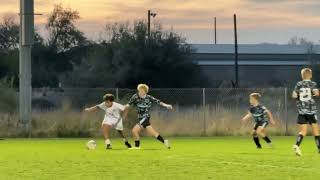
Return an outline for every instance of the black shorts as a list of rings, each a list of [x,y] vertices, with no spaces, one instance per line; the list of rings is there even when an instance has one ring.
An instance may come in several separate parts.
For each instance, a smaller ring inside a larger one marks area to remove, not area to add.
[[[265,128],[268,126],[269,122],[267,121],[259,121],[261,122],[256,122],[256,123],[253,129],[256,130],[257,130],[260,125],[262,127]]]
[[[297,124],[311,124],[309,125],[313,124],[317,124],[317,115],[313,114],[303,114],[305,115],[299,114],[298,117]]]
[[[146,116],[148,117],[145,117],[139,118],[138,126],[139,125],[144,128],[145,128],[151,125],[150,122],[150,117]]]

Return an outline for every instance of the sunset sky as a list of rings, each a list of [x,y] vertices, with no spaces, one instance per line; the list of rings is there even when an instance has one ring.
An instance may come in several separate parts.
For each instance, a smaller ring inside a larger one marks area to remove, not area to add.
[[[153,21],[163,24],[164,29],[172,29],[185,37],[189,43],[211,43],[213,40],[213,18],[217,16],[218,32],[218,43],[233,43],[233,22],[232,17],[235,12],[238,17],[239,39],[239,43],[261,43],[265,42],[272,43],[287,43],[290,38],[294,36],[304,37],[316,43],[320,42],[320,0],[35,0],[35,12],[44,14],[36,17],[37,28],[45,35],[44,26],[49,13],[53,10],[53,5],[61,3],[64,7],[68,7],[79,11],[81,18],[76,25],[91,39],[96,39],[107,22],[122,21],[131,21],[137,19],[145,19],[148,8],[154,11],[158,14]],[[0,17],[13,14],[18,18],[19,4],[19,0],[0,0]]]

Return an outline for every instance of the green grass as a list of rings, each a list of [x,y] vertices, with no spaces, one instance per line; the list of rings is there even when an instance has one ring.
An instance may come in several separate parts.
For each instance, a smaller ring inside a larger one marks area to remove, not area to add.
[[[149,179],[153,180],[162,179],[221,179],[225,180],[230,179],[242,179],[246,180],[255,179],[264,179],[268,180],[277,179],[320,179],[320,154],[317,154],[313,137],[306,137],[302,145],[303,157],[296,157],[291,150],[295,137],[273,137],[275,149],[267,149],[257,150],[254,145],[250,137],[225,137],[203,138],[171,138],[172,150],[165,149],[161,144],[153,139],[149,138],[142,139],[142,150],[126,150],[119,138],[113,141],[113,150],[107,151],[104,148],[102,139],[98,140],[98,148],[92,152],[85,149],[84,145],[88,139],[11,139],[0,141],[0,180],[13,179],[30,179],[34,180],[43,179],[73,179],[77,180],[82,179],[104,179],[108,180],[112,179],[121,180],[136,179],[140,180]]]

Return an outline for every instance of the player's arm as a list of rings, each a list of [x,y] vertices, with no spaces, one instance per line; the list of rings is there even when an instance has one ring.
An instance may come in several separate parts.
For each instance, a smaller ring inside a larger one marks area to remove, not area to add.
[[[298,93],[295,91],[293,91],[292,94],[292,98],[297,99],[298,97]]]
[[[252,115],[248,110],[248,112],[241,120],[241,122],[246,123],[252,116]]]
[[[314,84],[312,90],[313,96],[319,96],[320,95],[319,90],[317,87],[317,83],[314,82]]]
[[[137,96],[135,93],[129,100],[128,102],[125,106],[125,110],[128,110],[130,106],[136,105],[135,104],[137,100]]]
[[[85,108],[85,110],[83,111],[88,112],[94,112],[98,110],[98,106],[96,105],[97,106],[88,107],[90,108]]]
[[[160,106],[164,107],[171,110],[173,109],[173,106],[169,104],[163,103],[165,102],[160,102]]]
[[[123,106],[125,107],[124,108],[122,112],[122,117],[124,121],[127,117],[129,110],[130,106],[134,106],[136,102],[137,98],[136,94],[135,96],[134,94],[129,100],[127,104]]]
[[[269,119],[272,125],[275,125],[276,123],[273,116],[271,111],[267,109],[266,111]]]
[[[292,98],[297,99],[299,96],[298,91],[299,93],[299,85],[298,84],[300,83],[297,83],[295,87],[294,88],[294,89],[292,93]]]
[[[319,89],[313,89],[312,92],[313,90],[313,95],[316,96],[320,96]]]
[[[129,110],[129,105],[128,104],[124,106],[123,107],[122,114],[122,118],[124,121],[127,117]]]
[[[167,104],[152,96],[150,96],[152,102],[157,104],[168,109],[172,110],[173,108],[173,106],[169,104]]]

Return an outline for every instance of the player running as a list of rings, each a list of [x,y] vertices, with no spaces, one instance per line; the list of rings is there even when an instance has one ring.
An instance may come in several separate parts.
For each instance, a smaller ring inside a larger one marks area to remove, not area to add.
[[[105,141],[106,149],[112,149],[112,145],[110,140],[109,137],[109,133],[111,128],[115,128],[122,138],[127,148],[131,148],[131,146],[127,139],[124,135],[123,132],[123,128],[122,117],[125,117],[127,113],[126,107],[118,103],[114,102],[114,95],[110,94],[107,94],[103,96],[103,102],[102,103],[97,105],[90,108],[86,108],[85,111],[87,112],[96,111],[100,109],[105,111],[105,115],[104,119],[102,123],[102,130]]]
[[[301,69],[302,80],[297,83],[292,94],[292,98],[296,99],[298,112],[298,118],[297,123],[299,127],[299,134],[296,140],[296,144],[292,147],[294,151],[297,156],[301,156],[302,154],[300,149],[300,145],[303,139],[307,134],[307,124],[311,125],[313,134],[315,138],[316,145],[320,154],[320,142],[319,131],[317,121],[317,109],[314,97],[319,96],[319,92],[316,82],[312,81],[312,70],[308,68]]]
[[[245,123],[248,119],[253,118],[255,122],[255,125],[252,132],[253,139],[258,149],[261,149],[262,147],[259,141],[259,136],[265,140],[269,147],[272,147],[272,143],[268,136],[266,134],[266,127],[268,126],[269,122],[270,121],[272,125],[275,125],[275,122],[272,113],[264,106],[259,103],[261,96],[259,93],[253,93],[249,95],[250,99],[250,107],[248,113],[243,117],[241,121]]]
[[[127,105],[126,104],[127,107],[132,106],[136,108],[138,115],[138,122],[134,127],[132,130],[133,135],[135,140],[135,149],[140,149],[140,133],[142,129],[146,129],[147,132],[161,142],[169,149],[170,149],[170,145],[168,140],[166,140],[151,126],[150,121],[150,110],[153,104],[157,104],[168,109],[173,109],[172,105],[164,103],[150,95],[148,95],[149,89],[149,87],[145,84],[139,84],[137,88],[138,92],[132,96]]]

